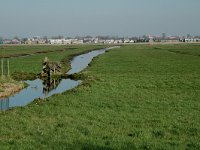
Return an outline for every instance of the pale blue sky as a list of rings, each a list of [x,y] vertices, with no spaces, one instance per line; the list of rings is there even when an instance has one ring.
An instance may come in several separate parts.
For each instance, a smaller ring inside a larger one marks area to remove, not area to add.
[[[0,0],[0,36],[7,37],[12,37],[16,35],[23,37],[29,37],[37,35],[43,36],[44,35],[50,36],[55,35],[73,36],[80,35],[91,35],[93,36],[100,35],[136,36],[146,34],[154,34],[159,35],[164,32],[170,35],[185,35],[189,33],[193,35],[200,35],[200,0]]]

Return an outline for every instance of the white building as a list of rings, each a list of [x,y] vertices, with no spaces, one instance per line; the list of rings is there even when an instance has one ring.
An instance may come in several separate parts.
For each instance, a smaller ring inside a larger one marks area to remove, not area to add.
[[[190,43],[196,42],[200,42],[200,39],[194,38],[187,38],[186,37],[185,42]]]
[[[49,41],[49,44],[63,44],[63,39],[49,39],[48,43]]]
[[[78,43],[77,40],[71,39],[49,39],[48,43],[49,41],[49,44],[73,44]],[[81,43],[80,41],[79,43]]]
[[[125,39],[124,42],[125,43],[130,43],[130,40],[129,39]]]
[[[135,41],[134,40],[130,40],[130,43],[135,43]]]
[[[64,44],[72,44],[72,40],[70,39],[65,39],[61,42]]]
[[[72,40],[72,44],[83,44],[85,42],[82,40],[74,39],[70,39]]]

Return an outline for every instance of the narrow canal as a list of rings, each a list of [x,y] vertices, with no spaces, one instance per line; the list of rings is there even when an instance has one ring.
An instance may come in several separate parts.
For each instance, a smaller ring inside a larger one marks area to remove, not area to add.
[[[20,107],[28,105],[30,103],[36,99],[41,98],[47,98],[55,94],[63,93],[64,92],[68,90],[70,90],[78,86],[82,81],[77,81],[69,79],[61,79],[59,80],[51,79],[47,81],[44,81],[40,79],[38,79],[31,81],[29,80],[24,82],[28,84],[29,86],[18,93],[12,96],[2,99],[1,97],[0,102],[0,110],[3,111],[10,109],[14,107]],[[104,53],[109,50],[116,48],[120,48],[117,46],[113,47],[99,50],[95,50],[88,53],[77,56],[72,59],[71,64],[71,69],[66,73],[69,75],[80,72],[86,68],[92,60],[95,57]]]

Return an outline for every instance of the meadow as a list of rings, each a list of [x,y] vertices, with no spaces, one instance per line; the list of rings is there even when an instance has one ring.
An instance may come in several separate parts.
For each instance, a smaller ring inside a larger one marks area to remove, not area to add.
[[[22,46],[0,46],[0,58],[5,57],[19,57],[17,58],[11,58],[9,59],[10,63],[10,72],[14,79],[20,80],[24,80],[29,79],[27,78],[33,79],[41,72],[42,68],[42,62],[46,56],[47,57],[48,57],[50,61],[57,61],[62,62],[63,66],[66,71],[70,68],[69,63],[70,58],[71,59],[72,55],[76,55],[77,54],[86,52],[91,50],[104,48],[107,46],[97,45],[37,45],[31,45],[31,46],[24,45]],[[24,57],[20,57],[25,55],[31,55],[33,56]],[[5,61],[5,65],[6,63],[8,61]],[[1,70],[1,65],[0,68]]]
[[[37,100],[25,107],[20,108],[16,108],[0,114],[0,144],[2,149],[85,149],[179,149],[200,149],[200,80],[199,76],[200,72],[200,45],[196,44],[186,45],[125,45],[118,49],[114,49],[94,59],[91,65],[81,73],[85,76],[83,83],[78,87],[72,90],[59,95],[55,95],[45,100]],[[15,59],[11,61],[12,71],[32,73],[31,72],[40,72],[40,62],[44,54],[31,56],[31,59],[25,58]],[[54,53],[48,53],[48,57],[52,59],[59,60],[70,58],[70,56],[91,49],[89,45],[88,47],[82,47],[76,50],[71,50],[64,56],[65,52],[58,56]],[[30,68],[36,61],[38,65]],[[16,66],[25,65],[17,69]]]

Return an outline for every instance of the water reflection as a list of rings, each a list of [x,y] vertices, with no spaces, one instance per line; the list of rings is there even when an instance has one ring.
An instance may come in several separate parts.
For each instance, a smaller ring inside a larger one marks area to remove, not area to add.
[[[1,98],[0,101],[0,107],[1,111],[4,111],[9,109],[9,98]]]
[[[0,98],[0,110],[3,111],[7,110],[14,107],[20,106],[24,106],[30,103],[35,99],[39,98],[44,99],[49,97],[55,94],[62,93],[75,87],[79,85],[81,81],[76,81],[69,79],[57,79],[47,78],[47,79],[40,80],[42,79],[37,79],[33,81],[25,81],[29,86],[13,96],[11,96],[8,98]]]
[[[46,78],[42,80],[43,86],[43,93],[47,96],[52,90],[56,89],[56,88],[60,83],[62,79],[53,79],[49,77]]]

